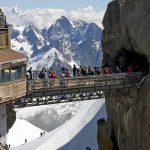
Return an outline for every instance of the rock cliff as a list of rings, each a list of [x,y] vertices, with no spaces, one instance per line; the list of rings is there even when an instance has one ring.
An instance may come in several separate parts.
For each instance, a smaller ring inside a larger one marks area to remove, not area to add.
[[[144,82],[140,88],[126,89],[122,91],[123,95],[106,98],[106,104],[108,116],[108,125],[110,134],[112,138],[113,144],[121,150],[128,150],[132,149],[141,150],[146,150],[150,149],[150,93],[150,79],[149,75],[150,51],[150,14],[150,0],[115,0],[110,3],[109,4],[103,21],[104,29],[102,37],[102,46],[104,53],[104,59],[103,64],[107,63],[114,69],[114,65],[120,65],[120,57],[124,58],[125,68],[129,65],[133,65],[138,64],[146,74]]]
[[[104,118],[99,120],[98,119],[97,126],[98,127],[97,134],[97,139],[99,150],[113,150],[114,149],[113,146],[112,142],[110,138],[107,125],[105,119]]]

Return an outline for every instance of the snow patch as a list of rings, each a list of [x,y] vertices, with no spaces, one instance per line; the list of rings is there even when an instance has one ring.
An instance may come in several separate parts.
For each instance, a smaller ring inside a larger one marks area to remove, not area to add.
[[[46,132],[40,129],[26,121],[21,119],[16,119],[16,120],[13,126],[9,131],[7,138],[7,143],[11,145],[11,147],[12,147],[23,144],[25,143],[25,139],[27,139],[27,142],[34,140],[40,137],[40,134],[41,132],[45,132],[46,134]]]
[[[18,41],[14,39],[11,40],[12,46],[12,48],[18,51],[20,51],[20,50],[27,54],[28,57],[30,57],[33,52],[32,50],[32,46],[26,41],[23,41],[23,45],[22,42],[20,40]],[[22,39],[22,38],[21,37],[21,39]]]

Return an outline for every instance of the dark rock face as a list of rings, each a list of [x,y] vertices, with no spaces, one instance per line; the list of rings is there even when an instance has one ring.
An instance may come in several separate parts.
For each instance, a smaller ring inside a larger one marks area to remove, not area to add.
[[[111,56],[115,56],[117,52],[121,50],[123,48],[127,48],[125,49],[130,50],[134,48],[135,51],[148,57],[149,59],[150,55],[149,51],[150,43],[148,42],[150,39],[150,35],[149,37],[150,30],[149,26],[150,18],[150,14],[148,11],[148,7],[150,4],[145,0],[139,1],[141,0],[123,0],[125,1],[119,0],[115,0],[108,5],[108,8],[104,17],[103,23],[104,27],[103,37],[102,38],[102,42],[103,50],[110,54],[111,51]]]
[[[123,49],[129,52],[134,52],[140,55],[144,56],[147,62],[148,66],[150,62],[150,26],[149,28],[150,20],[150,0],[114,0],[109,4],[103,21],[104,29],[102,37],[102,47],[104,51],[104,63],[108,63],[113,66],[115,62],[116,57]],[[150,149],[150,102],[149,98],[150,94],[150,79],[149,74],[147,74],[144,83],[140,89],[135,88],[131,90],[127,90],[121,91],[127,93],[123,96],[115,96],[110,98],[106,98],[106,104],[108,115],[108,124],[110,133],[114,138],[118,145],[119,149],[124,150],[134,149],[139,150],[146,150]]]

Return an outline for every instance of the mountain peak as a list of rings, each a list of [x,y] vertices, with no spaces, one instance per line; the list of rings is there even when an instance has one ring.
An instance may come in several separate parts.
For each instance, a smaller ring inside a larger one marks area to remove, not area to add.
[[[61,18],[59,19],[64,20],[68,20],[69,21],[67,17],[65,16],[61,16]]]
[[[56,20],[56,25],[62,24],[66,23],[64,24],[69,24],[70,22],[67,17],[63,16],[61,16],[61,18]]]
[[[61,29],[66,32],[69,32],[70,33],[72,29],[73,28],[71,23],[70,22],[67,17],[63,16],[62,15],[60,19],[57,19],[56,24],[55,22],[55,27],[59,29]]]

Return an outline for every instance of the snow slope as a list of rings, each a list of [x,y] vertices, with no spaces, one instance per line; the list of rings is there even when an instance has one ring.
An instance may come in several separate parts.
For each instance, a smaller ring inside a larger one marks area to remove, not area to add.
[[[77,111],[81,106],[82,105],[84,105],[85,101],[75,101],[77,102],[63,103],[56,104],[50,105],[44,105],[40,106],[28,107],[16,109],[15,110],[17,113],[17,118],[23,119],[27,121],[41,129],[46,131],[49,132],[60,126],[65,123],[65,122],[69,120],[75,115]]]
[[[21,119],[17,119],[15,122],[15,123],[11,129],[10,128],[9,133],[7,137],[7,143],[11,145],[11,147],[23,144],[25,143],[25,139],[27,139],[29,141],[35,140],[35,139],[40,137],[40,133],[43,132],[45,132],[46,134],[46,132],[38,128],[30,123],[26,121]]]
[[[13,148],[10,150],[58,150],[56,149],[65,150],[84,150],[86,146],[90,146],[92,150],[98,150],[97,139],[97,120],[101,118],[106,118],[106,112],[105,108],[104,99],[100,99],[102,100],[98,100],[86,101],[86,103],[80,107],[75,116],[71,119],[59,127],[42,137],[35,140],[24,145]]]

